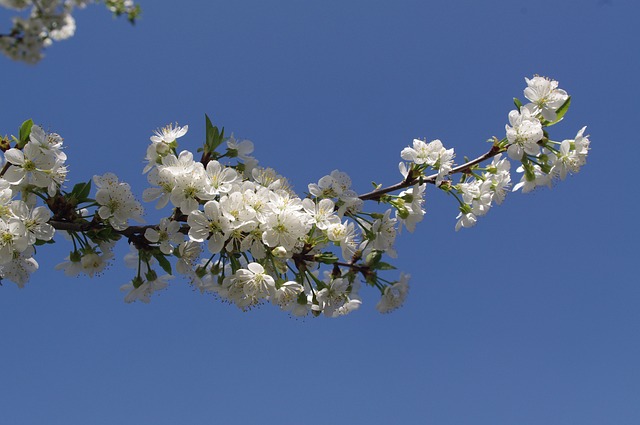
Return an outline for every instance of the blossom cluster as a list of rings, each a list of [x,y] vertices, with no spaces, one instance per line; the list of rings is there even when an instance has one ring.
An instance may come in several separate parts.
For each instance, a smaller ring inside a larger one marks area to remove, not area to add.
[[[426,188],[430,184],[455,198],[460,206],[455,230],[472,226],[496,204],[501,204],[509,190],[526,192],[578,171],[585,162],[591,144],[582,127],[573,140],[552,141],[547,130],[561,120],[569,107],[570,97],[552,80],[537,76],[526,80],[525,97],[531,102],[524,105],[516,99],[516,109],[510,112],[503,139],[493,138],[490,150],[480,157],[456,166],[454,149],[446,149],[440,140],[417,140],[401,151],[399,168],[403,181],[386,188],[376,184],[373,192],[361,195],[352,189],[350,176],[337,169],[308,185],[304,197],[295,193],[287,179],[272,169],[259,166],[252,141],[227,137],[206,118],[206,140],[198,160],[190,150],[180,150],[178,140],[187,134],[188,126],[169,125],[155,131],[150,138],[142,171],[149,184],[141,196],[145,202],[153,202],[158,210],[167,210],[157,225],[130,225],[131,220],[142,223],[143,207],[133,194],[129,185],[110,172],[67,190],[63,186],[67,173],[61,137],[25,121],[13,143],[4,137],[1,144],[6,162],[0,174],[0,275],[22,286],[38,266],[33,256],[36,246],[52,241],[55,228],[73,242],[73,251],[56,267],[69,276],[101,274],[113,256],[112,249],[119,238],[127,238],[131,249],[124,263],[136,271],[132,280],[121,287],[127,302],[150,302],[152,294],[167,287],[176,274],[183,275],[195,289],[247,310],[267,302],[295,316],[316,315],[341,316],[358,309],[362,302],[360,291],[363,284],[381,292],[377,310],[386,314],[402,305],[409,292],[409,275],[403,273],[394,281],[382,276],[395,268],[385,258],[396,258],[395,239],[403,227],[412,233],[425,214],[424,203]],[[520,162],[521,181],[512,187],[510,160]],[[376,210],[368,211],[364,208],[367,200],[377,201]],[[92,187],[96,188],[94,198],[89,197]],[[42,199],[45,206],[37,206],[38,199]]]
[[[356,255],[360,257],[392,250],[396,220],[390,217],[391,209],[374,220],[356,219],[363,204],[351,187],[351,180],[346,173],[335,170],[315,183],[308,184],[308,195],[304,200],[295,194],[286,179],[271,169],[258,167],[258,161],[251,156],[253,144],[246,140],[239,141],[232,137],[226,140],[226,154],[216,154],[205,163],[195,160],[192,152],[186,150],[176,153],[177,139],[185,134],[188,127],[169,126],[157,131],[151,139],[146,158],[148,163],[145,167],[151,187],[144,191],[143,199],[148,202],[157,201],[157,209],[169,204],[173,207],[171,216],[163,218],[157,229],[148,228],[144,234],[151,247],[156,247],[165,255],[173,253],[180,258],[175,267],[177,272],[186,275],[199,290],[209,292],[244,309],[269,301],[292,314],[303,315],[312,312],[334,316],[348,313],[360,306],[359,287],[353,272],[318,275],[317,266],[320,262],[350,264]],[[146,266],[131,284],[125,286],[130,300],[137,298],[146,301],[152,291],[166,285],[157,285],[158,275],[147,271],[151,265],[147,258]],[[212,158],[234,157],[238,162],[232,167]],[[180,216],[187,224],[186,239],[180,232]],[[338,247],[342,260],[326,251],[331,247]],[[384,303],[389,309],[402,301]],[[205,259],[197,262],[203,251]]]
[[[67,172],[65,164],[66,155],[62,150],[62,139],[58,134],[45,132],[42,128],[26,122],[21,139],[15,139],[18,147],[5,149],[4,156],[6,161],[0,179],[0,276],[9,279],[22,286],[28,281],[29,275],[38,268],[38,263],[33,257],[35,245],[47,242],[53,238],[55,230],[48,222],[52,214],[46,206],[37,206],[37,196],[51,196],[57,192],[60,185],[65,179]],[[3,149],[9,142],[3,139]]]
[[[72,15],[75,8],[83,8],[89,4],[100,0],[0,0],[0,6],[19,11],[29,10],[28,17],[17,16],[13,18],[13,27],[8,33],[0,34],[0,51],[12,59],[31,63],[35,63],[42,59],[44,48],[49,47],[53,42],[67,39],[74,35],[76,27],[75,20]],[[126,15],[132,23],[140,13],[140,8],[131,0],[104,0],[105,6],[116,15]]]
[[[445,150],[439,139],[428,143],[421,140],[414,140],[413,147],[407,147],[402,152],[403,159],[411,161],[413,169],[422,172],[426,165],[437,171],[434,182],[439,188],[456,197],[459,203],[459,212],[457,217],[456,230],[475,226],[478,217],[485,215],[490,209],[493,203],[501,204],[512,184],[510,172],[511,164],[500,152],[506,151],[508,158],[521,163],[517,171],[523,174],[521,180],[513,186],[513,191],[520,190],[527,193],[539,186],[551,187],[554,179],[564,180],[569,173],[577,173],[586,162],[590,142],[588,136],[584,135],[585,127],[579,130],[574,139],[566,139],[560,142],[551,140],[546,129],[562,120],[570,104],[570,97],[565,90],[559,89],[557,81],[539,76],[525,79],[527,86],[524,90],[524,97],[531,102],[523,105],[519,100],[515,99],[516,108],[508,114],[509,123],[505,127],[506,136],[501,140],[491,139],[494,144],[492,161],[487,167],[481,167],[477,164],[459,169],[463,174],[463,180],[456,184],[448,179],[452,169],[453,150]]]

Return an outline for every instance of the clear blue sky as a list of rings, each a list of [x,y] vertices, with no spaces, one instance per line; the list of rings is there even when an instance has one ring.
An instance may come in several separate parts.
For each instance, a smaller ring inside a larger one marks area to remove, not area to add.
[[[523,97],[524,77],[539,74],[555,78],[574,98],[567,119],[553,130],[558,139],[571,138],[587,124],[593,147],[586,168],[553,189],[513,195],[471,229],[454,233],[456,205],[433,190],[427,193],[427,215],[414,234],[403,233],[398,242],[398,268],[412,275],[410,296],[403,309],[384,316],[374,310],[377,294],[363,290],[364,304],[359,311],[343,319],[293,319],[269,306],[247,313],[195,292],[184,282],[175,282],[148,304],[125,304],[118,288],[132,277],[120,261],[127,248],[121,245],[118,260],[100,279],[68,278],[52,269],[71,250],[63,239],[38,251],[39,270],[24,290],[7,281],[0,289],[0,424],[350,424],[640,424],[640,288],[635,267],[638,263],[637,187],[638,130],[640,3],[632,0],[358,1],[259,1],[191,2],[141,1],[143,16],[134,28],[97,6],[76,13],[77,35],[52,47],[38,66],[28,66],[0,57],[0,134],[13,133],[27,117],[65,137],[72,183],[110,170],[130,182],[138,195],[143,191],[142,160],[152,130],[171,122],[190,125],[182,146],[196,148],[204,139],[204,112],[236,135],[254,140],[258,159],[289,177],[299,191],[336,167],[350,173],[359,192],[368,191],[371,180],[396,183],[400,151],[415,137],[439,138],[460,157],[482,154],[489,136],[502,136],[513,96]],[[1,28],[9,27],[9,13],[0,10]],[[158,215],[147,205],[149,222]]]

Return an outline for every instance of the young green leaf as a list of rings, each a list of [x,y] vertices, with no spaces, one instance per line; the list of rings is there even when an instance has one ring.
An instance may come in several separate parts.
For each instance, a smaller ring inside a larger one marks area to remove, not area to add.
[[[217,128],[213,126],[213,125],[210,119],[207,114],[205,114],[206,136],[205,147],[205,151],[207,152],[211,152],[211,151],[210,147],[213,145],[215,136],[215,132],[217,131]]]
[[[206,132],[205,153],[212,154],[216,149],[220,145],[224,139],[224,126],[221,131],[215,125],[214,127],[212,123],[208,116],[205,113],[206,127]]]
[[[87,181],[89,182],[83,183],[79,183],[74,186],[70,194],[79,202],[82,202],[86,200],[90,192],[91,186],[91,180]]]
[[[154,252],[153,255],[158,261],[160,266],[166,273],[171,275],[172,273],[171,264],[164,254],[160,252]]]
[[[18,148],[23,148],[29,140],[29,135],[30,137],[31,130],[34,124],[32,120],[30,119],[23,122],[19,130],[19,139]]]
[[[514,104],[519,111],[522,107],[523,106],[520,100],[519,99],[514,97],[513,100]]]
[[[388,263],[384,262],[378,262],[375,267],[376,270],[394,270],[397,268],[392,265]]]

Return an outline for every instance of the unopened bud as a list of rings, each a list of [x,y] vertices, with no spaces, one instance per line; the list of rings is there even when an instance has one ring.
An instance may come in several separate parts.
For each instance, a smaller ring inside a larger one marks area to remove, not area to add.
[[[5,136],[4,137],[0,137],[0,150],[2,150],[4,152],[10,149],[10,143],[9,139]]]
[[[139,276],[137,276],[132,279],[132,283],[135,289],[141,286],[144,282],[143,279]]]
[[[198,266],[195,271],[196,276],[199,278],[200,278],[204,277],[207,273],[207,272],[206,268],[202,266]]]
[[[397,209],[398,213],[398,216],[403,220],[408,218],[410,214],[409,213],[408,209],[406,207],[402,207]]]
[[[157,143],[155,149],[156,147],[156,153],[161,156],[163,156],[169,153],[169,147],[167,144],[160,142],[162,143]]]
[[[285,258],[287,254],[287,250],[283,247],[281,246],[277,246],[279,247],[275,247],[272,251],[272,255],[273,255],[278,258]]]

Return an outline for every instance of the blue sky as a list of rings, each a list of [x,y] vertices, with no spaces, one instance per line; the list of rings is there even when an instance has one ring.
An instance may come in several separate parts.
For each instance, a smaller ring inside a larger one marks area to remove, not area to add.
[[[638,260],[635,173],[639,147],[636,127],[640,69],[638,3],[630,0],[438,1],[266,1],[140,2],[144,14],[134,28],[96,6],[76,13],[77,35],[51,47],[42,63],[32,67],[0,58],[1,93],[0,134],[14,133],[27,117],[65,137],[71,183],[111,170],[129,182],[138,195],[146,186],[141,163],[152,130],[172,122],[190,125],[182,145],[195,150],[204,138],[204,112],[238,136],[254,140],[257,159],[288,177],[299,192],[335,168],[349,172],[359,193],[368,191],[372,180],[390,184],[398,181],[399,152],[416,137],[439,138],[460,157],[483,154],[489,136],[502,137],[514,96],[522,98],[525,77],[540,74],[555,78],[574,97],[570,112],[552,134],[558,139],[571,138],[585,124],[593,142],[588,165],[554,188],[514,194],[472,228],[455,233],[456,204],[441,194],[428,190],[425,221],[398,239],[396,267],[412,275],[410,296],[403,308],[387,316],[376,313],[377,293],[365,290],[362,309],[344,319],[294,319],[268,306],[246,313],[193,291],[186,282],[175,282],[148,304],[125,304],[118,288],[132,277],[120,261],[127,249],[122,243],[117,260],[100,279],[68,278],[52,269],[71,250],[64,240],[37,253],[40,269],[22,291],[8,281],[0,289],[0,422],[10,424],[246,424],[250,423],[489,424],[636,424],[640,422],[640,292],[634,266]],[[8,27],[10,14],[1,10],[0,25]],[[149,204],[147,220],[158,218]]]

